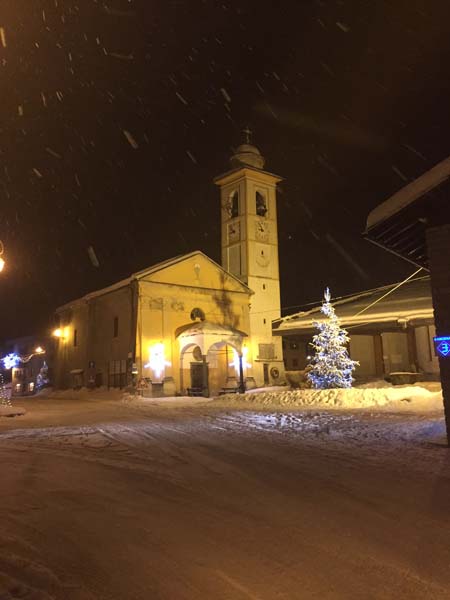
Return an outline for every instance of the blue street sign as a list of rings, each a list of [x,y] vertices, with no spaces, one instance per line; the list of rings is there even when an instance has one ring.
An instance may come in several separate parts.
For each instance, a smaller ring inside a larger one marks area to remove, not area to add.
[[[450,336],[440,336],[438,337],[434,337],[433,339],[435,346],[436,351],[440,357],[446,357],[450,355]]]

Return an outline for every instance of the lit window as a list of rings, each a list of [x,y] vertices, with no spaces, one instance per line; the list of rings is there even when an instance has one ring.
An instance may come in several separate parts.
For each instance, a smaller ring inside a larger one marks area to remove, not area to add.
[[[35,386],[34,382],[30,382],[28,386],[29,391],[32,392],[34,391]]]

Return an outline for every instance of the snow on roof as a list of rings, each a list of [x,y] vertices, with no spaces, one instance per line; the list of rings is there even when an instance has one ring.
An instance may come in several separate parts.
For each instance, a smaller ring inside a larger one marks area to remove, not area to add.
[[[433,309],[429,276],[423,276],[409,281],[359,315],[358,313],[380,298],[395,287],[397,283],[370,290],[332,301],[334,307],[343,327],[360,326],[382,324],[390,324],[398,326],[411,320],[433,320]],[[321,303],[308,310],[284,317],[274,322],[274,333],[281,335],[285,333],[307,333],[314,330],[313,321],[320,321],[324,319],[320,311]]]
[[[395,214],[437,186],[450,177],[450,156],[442,161],[418,178],[401,189],[388,199],[379,205],[369,213],[366,226],[366,231]]]

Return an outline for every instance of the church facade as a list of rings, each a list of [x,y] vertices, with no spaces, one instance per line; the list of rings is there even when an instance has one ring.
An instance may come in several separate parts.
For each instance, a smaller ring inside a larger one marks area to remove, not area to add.
[[[106,385],[112,387],[136,386],[146,395],[158,396],[179,394],[216,395],[222,391],[283,383],[284,373],[281,339],[272,335],[272,321],[280,317],[280,297],[276,201],[276,186],[281,178],[263,170],[264,160],[257,148],[247,142],[239,146],[231,160],[231,169],[213,180],[220,190],[222,266],[218,264],[199,251],[176,257],[133,274],[128,278],[62,306],[57,311],[59,326],[55,332],[57,339],[55,382],[59,388]]]

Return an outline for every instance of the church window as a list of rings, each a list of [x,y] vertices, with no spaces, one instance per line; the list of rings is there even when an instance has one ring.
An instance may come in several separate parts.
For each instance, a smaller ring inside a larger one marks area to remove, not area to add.
[[[267,289],[266,288],[266,284],[263,284],[262,287],[263,290]]]
[[[113,337],[118,337],[119,331],[119,319],[116,315],[116,317],[114,317],[113,328]]]
[[[200,321],[204,321],[205,319],[205,315],[204,311],[200,308],[197,307],[191,310],[190,316],[191,320],[196,321],[194,320],[199,319]]]
[[[73,345],[75,348],[78,344],[78,334],[77,329],[74,329],[73,338]]]
[[[266,324],[266,318],[263,319],[263,324]]]
[[[237,190],[236,190],[231,194],[230,198],[229,209],[230,217],[233,218],[237,217],[239,214],[239,194]]]
[[[256,213],[258,216],[265,217],[267,213],[268,209],[267,208],[267,203],[265,195],[258,191],[256,191]]]

